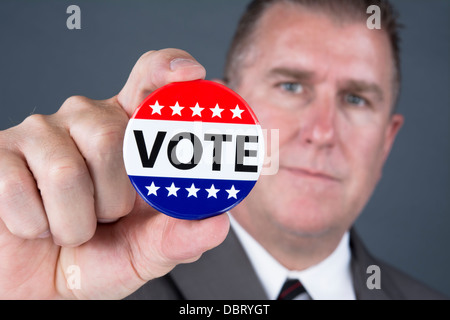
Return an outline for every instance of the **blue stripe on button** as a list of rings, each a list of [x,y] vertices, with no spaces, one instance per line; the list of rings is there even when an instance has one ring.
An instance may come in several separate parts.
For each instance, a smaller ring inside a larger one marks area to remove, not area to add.
[[[192,220],[208,218],[222,213],[228,211],[242,201],[249,193],[257,181],[227,180],[205,179],[159,177],[129,176],[132,183],[139,194],[151,205],[159,211],[168,215],[176,218]],[[194,184],[199,190],[197,192],[197,198],[193,196],[188,197],[189,193],[185,188],[190,188]],[[157,195],[152,194],[148,195],[148,190],[145,186],[149,186],[153,183],[160,188],[156,191]],[[176,197],[172,195],[168,196],[169,192],[165,187],[170,187],[172,184],[179,189]],[[205,189],[210,189],[212,185],[219,190],[216,195],[217,199],[213,197],[208,197],[208,191]],[[233,197],[229,197],[229,193],[225,190],[229,190],[233,187],[240,192],[237,193],[237,199]]]

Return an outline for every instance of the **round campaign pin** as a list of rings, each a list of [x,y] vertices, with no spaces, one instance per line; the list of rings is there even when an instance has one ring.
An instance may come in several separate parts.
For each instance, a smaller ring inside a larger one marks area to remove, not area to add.
[[[172,83],[162,87],[150,94],[140,105],[130,120],[125,133],[123,150],[125,167],[131,181],[140,196],[148,203],[160,212],[176,218],[193,220],[207,218],[228,211],[242,201],[250,192],[260,175],[264,158],[264,138],[257,118],[246,102],[237,94],[225,86],[211,81],[203,80]]]

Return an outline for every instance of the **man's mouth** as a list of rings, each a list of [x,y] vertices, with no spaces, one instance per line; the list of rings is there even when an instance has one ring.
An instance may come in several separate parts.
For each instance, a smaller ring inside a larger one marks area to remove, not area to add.
[[[286,170],[290,173],[299,177],[304,178],[309,178],[333,182],[337,182],[340,180],[336,177],[328,173],[320,171],[304,168],[284,167],[280,168]]]

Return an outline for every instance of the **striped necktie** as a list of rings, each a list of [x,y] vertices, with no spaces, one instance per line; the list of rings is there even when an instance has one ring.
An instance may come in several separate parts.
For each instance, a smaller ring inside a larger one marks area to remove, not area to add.
[[[282,287],[278,296],[277,300],[310,300],[311,298],[304,287],[298,279],[287,279]]]

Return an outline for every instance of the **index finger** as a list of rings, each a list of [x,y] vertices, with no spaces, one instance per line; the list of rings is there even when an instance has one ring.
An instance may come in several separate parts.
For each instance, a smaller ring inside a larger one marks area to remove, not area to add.
[[[117,96],[117,100],[130,118],[135,110],[148,95],[155,90],[169,83],[201,79],[205,79],[206,73],[204,67],[197,62],[190,54],[182,50],[176,49],[166,49],[158,51],[150,51],[141,56],[133,68],[125,85]]]

